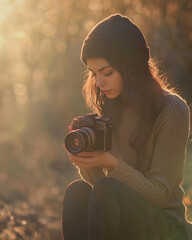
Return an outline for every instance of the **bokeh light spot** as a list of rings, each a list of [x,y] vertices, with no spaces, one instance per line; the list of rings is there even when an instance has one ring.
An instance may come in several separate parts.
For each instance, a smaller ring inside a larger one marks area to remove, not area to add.
[[[21,223],[23,224],[21,225],[26,225],[28,223],[24,220],[23,219]]]
[[[75,35],[78,31],[78,26],[76,24],[72,24],[68,26],[68,34],[73,35]]]
[[[45,76],[43,71],[40,69],[36,69],[33,73],[33,79],[36,81],[40,81],[44,80]]]
[[[67,47],[65,42],[63,41],[59,41],[56,45],[56,50],[59,52],[65,52],[65,51]]]
[[[52,23],[56,23],[56,22],[58,18],[58,11],[55,9],[50,9],[52,10],[48,10],[45,14],[45,16],[46,20]]]
[[[23,63],[15,63],[15,67],[13,67],[15,71],[15,75],[19,77],[25,77],[28,73],[29,70],[27,65]]]
[[[0,12],[0,25],[4,22],[9,15],[14,11],[14,6],[11,6],[13,5],[7,3],[7,1],[1,1]]]
[[[85,30],[88,32],[92,29],[95,23],[94,21],[90,20],[86,22],[84,26]]]
[[[95,11],[99,11],[103,8],[103,4],[97,1],[94,0],[90,2],[89,5],[90,10]]]
[[[46,38],[42,40],[40,44],[40,48],[42,52],[50,52],[52,48],[52,43],[50,39]]]
[[[16,83],[13,88],[14,93],[19,96],[22,95],[26,94],[27,90],[26,85],[22,83]]]
[[[45,37],[49,37],[53,36],[56,32],[56,31],[55,27],[51,24],[50,23],[46,23],[42,25],[41,29],[42,33]]]

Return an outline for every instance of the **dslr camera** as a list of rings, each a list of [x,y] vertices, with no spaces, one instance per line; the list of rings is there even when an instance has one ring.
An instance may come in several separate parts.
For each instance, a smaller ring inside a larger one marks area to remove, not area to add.
[[[73,118],[71,125],[72,126],[72,130],[66,135],[65,140],[65,145],[68,151],[72,153],[72,154],[76,154],[85,151],[98,151],[105,152],[110,150],[111,149],[112,139],[112,124],[109,118],[103,118],[93,113],[89,113],[84,116],[80,116]]]

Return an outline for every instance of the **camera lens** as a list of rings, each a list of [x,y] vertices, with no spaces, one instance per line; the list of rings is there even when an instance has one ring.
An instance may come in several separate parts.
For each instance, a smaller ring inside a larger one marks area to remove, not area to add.
[[[89,149],[94,145],[95,141],[95,135],[92,129],[91,129],[87,127],[83,127],[83,128],[75,130],[72,131],[68,133],[65,139],[65,145],[68,151],[74,154],[85,151]]]

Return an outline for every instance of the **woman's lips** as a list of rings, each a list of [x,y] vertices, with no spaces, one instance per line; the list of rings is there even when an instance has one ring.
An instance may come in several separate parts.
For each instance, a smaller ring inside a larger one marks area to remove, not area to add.
[[[111,92],[111,88],[110,90],[103,90],[103,93],[108,94]]]

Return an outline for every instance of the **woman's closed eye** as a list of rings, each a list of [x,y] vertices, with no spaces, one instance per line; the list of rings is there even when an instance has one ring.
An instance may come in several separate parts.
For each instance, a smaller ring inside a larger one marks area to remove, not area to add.
[[[105,74],[104,75],[104,76],[108,76],[112,75],[112,72]]]
[[[111,73],[104,74],[104,76],[108,76],[112,75],[113,72],[109,72]],[[97,75],[93,73],[91,76],[94,77]]]

